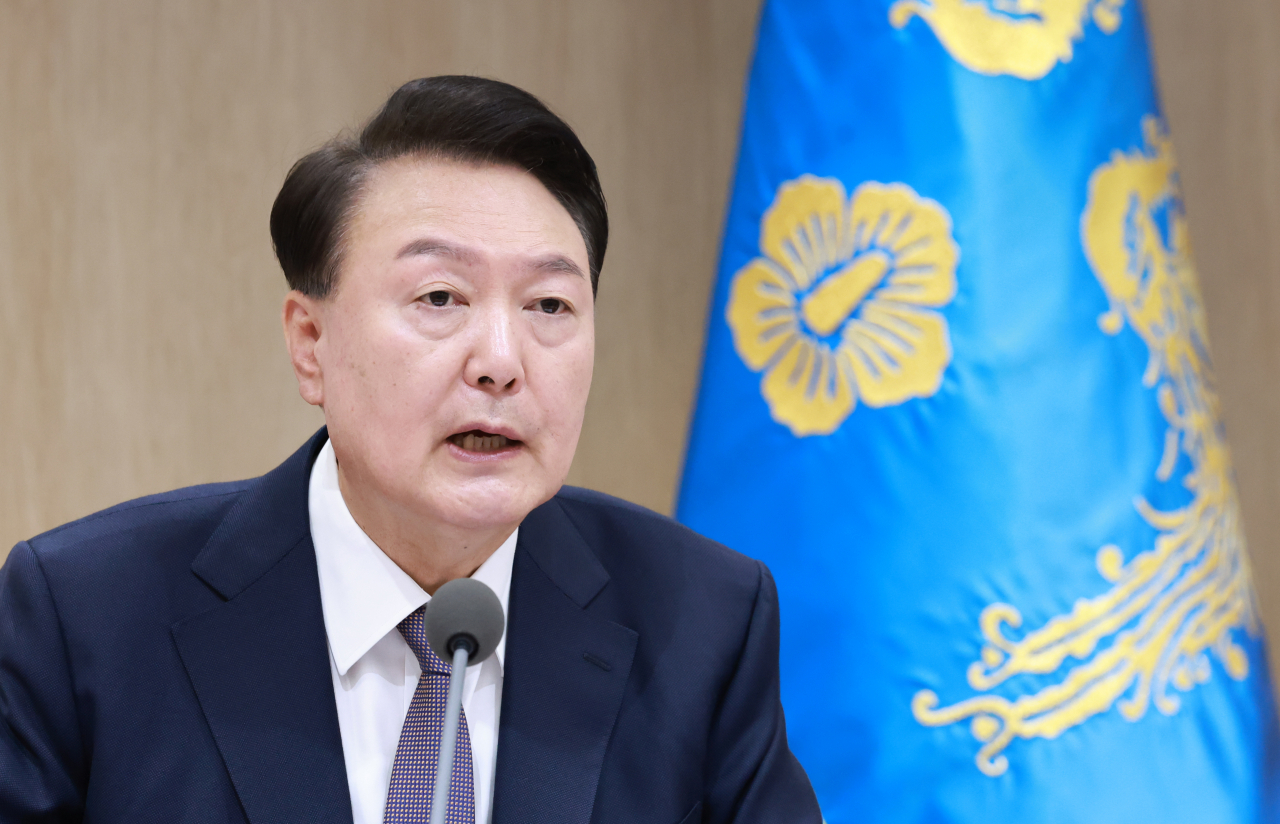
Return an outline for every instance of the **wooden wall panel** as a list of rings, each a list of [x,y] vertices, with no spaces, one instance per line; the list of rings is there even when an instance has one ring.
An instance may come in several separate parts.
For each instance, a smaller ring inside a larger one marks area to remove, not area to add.
[[[1229,4],[1196,0],[1148,0],[1146,10],[1164,104],[1180,166],[1191,236],[1196,252],[1229,439],[1232,445],[1245,525],[1264,624],[1270,628],[1273,681],[1280,686],[1280,550],[1280,6],[1272,0],[1238,0]]]
[[[455,0],[310,0],[306,2],[20,2],[0,0],[0,428],[0,555],[19,539],[124,499],[181,485],[257,475],[286,456],[322,422],[297,396],[276,317],[285,286],[270,250],[266,217],[290,163],[344,126],[355,126],[405,79],[438,73],[474,73],[506,79],[538,94],[575,126],[599,163],[615,226],[599,293],[599,361],[588,420],[570,481],[611,491],[661,510],[670,510],[699,359],[705,306],[736,143],[742,86],[757,14],[755,1]]]

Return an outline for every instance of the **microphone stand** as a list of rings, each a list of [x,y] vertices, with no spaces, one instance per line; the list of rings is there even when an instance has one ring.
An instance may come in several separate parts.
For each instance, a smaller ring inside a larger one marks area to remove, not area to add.
[[[435,784],[428,824],[444,824],[453,768],[461,709],[461,697],[466,668],[475,646],[471,640],[464,635],[451,639],[452,665]]]
[[[434,790],[429,819],[430,824],[444,824],[448,805],[461,709],[463,685],[467,664],[483,662],[495,651],[505,631],[505,614],[498,596],[484,583],[468,578],[451,580],[440,587],[428,603],[424,619],[427,639],[432,649],[443,660],[451,660],[451,669]]]

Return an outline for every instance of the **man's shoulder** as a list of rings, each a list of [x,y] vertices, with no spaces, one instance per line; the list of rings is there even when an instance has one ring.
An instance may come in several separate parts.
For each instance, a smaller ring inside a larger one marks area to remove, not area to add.
[[[129,567],[130,558],[143,559],[159,552],[169,556],[184,555],[188,564],[237,499],[254,481],[247,480],[186,487],[127,501],[67,523],[29,539],[25,543],[45,567],[73,567],[87,570],[97,567]]]
[[[554,498],[607,568],[625,567],[634,572],[641,569],[660,574],[700,577],[705,581],[756,591],[764,568],[761,563],[698,533],[671,518],[644,507],[604,493],[566,485]]]
[[[564,486],[555,497],[579,528],[611,529],[623,529],[628,538],[644,542],[647,548],[656,551],[690,551],[708,558],[734,564],[754,565],[756,562],[727,547],[694,531],[670,517],[645,507],[605,493],[578,487]]]

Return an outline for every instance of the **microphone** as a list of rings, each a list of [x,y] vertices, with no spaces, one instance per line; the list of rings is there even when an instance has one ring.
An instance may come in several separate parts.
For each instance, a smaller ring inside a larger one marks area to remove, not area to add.
[[[496,594],[485,584],[469,578],[451,580],[442,585],[427,604],[424,617],[426,639],[433,651],[443,660],[451,663],[451,673],[434,791],[429,820],[430,824],[444,824],[453,766],[461,707],[461,695],[466,666],[484,661],[495,651],[505,629],[505,619],[501,604]]]

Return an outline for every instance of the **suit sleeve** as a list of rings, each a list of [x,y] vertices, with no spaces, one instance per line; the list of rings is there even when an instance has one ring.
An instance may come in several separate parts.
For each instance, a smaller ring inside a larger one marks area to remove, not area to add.
[[[24,541],[14,548],[0,571],[0,822],[47,824],[79,821],[82,817],[84,785],[87,769],[66,644],[50,590],[36,555]]]
[[[758,591],[736,667],[718,706],[711,733],[703,821],[718,824],[821,824],[822,818],[813,789],[805,772],[788,747],[783,711],[780,699],[779,646],[780,627],[776,587],[766,567],[760,563]]]

